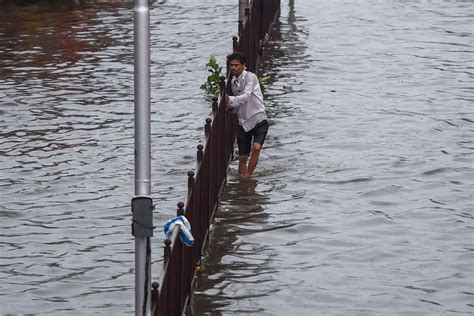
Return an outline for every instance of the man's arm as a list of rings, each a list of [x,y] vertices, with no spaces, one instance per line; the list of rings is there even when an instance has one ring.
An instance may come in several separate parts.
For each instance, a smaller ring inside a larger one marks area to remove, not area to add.
[[[226,96],[226,102],[228,97],[228,103],[229,107],[233,107],[234,110],[237,111],[239,110],[240,106],[246,103],[254,91],[255,89],[259,88],[258,83],[256,76],[252,74],[251,76],[248,76],[245,85],[244,90],[242,94],[238,96]]]

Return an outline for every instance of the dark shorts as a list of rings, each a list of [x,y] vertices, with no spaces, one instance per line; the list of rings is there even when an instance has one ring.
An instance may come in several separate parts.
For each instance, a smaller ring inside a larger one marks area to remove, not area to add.
[[[247,156],[250,154],[252,145],[252,138],[254,143],[257,143],[261,145],[264,143],[269,127],[267,120],[263,120],[263,121],[257,124],[254,128],[247,132],[243,128],[243,127],[239,125],[237,135],[237,141],[239,149],[239,155]]]

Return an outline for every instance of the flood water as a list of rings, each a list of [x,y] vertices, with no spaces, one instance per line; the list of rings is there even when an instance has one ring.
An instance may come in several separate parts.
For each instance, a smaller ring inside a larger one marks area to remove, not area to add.
[[[188,314],[327,315],[468,315],[474,313],[474,253],[473,234],[474,184],[473,29],[474,7],[472,1],[324,1],[282,0],[282,12],[267,48],[261,72],[273,78],[266,91],[270,131],[253,180],[238,181],[235,161],[231,166],[227,186],[211,232],[211,240]],[[129,314],[134,312],[134,243],[130,231],[130,200],[133,194],[133,49],[132,3],[128,1],[0,1],[0,230],[0,310],[2,314],[107,315]],[[210,104],[199,87],[207,75],[204,66],[210,54],[216,54],[221,64],[231,48],[231,37],[236,31],[237,1],[153,1],[151,13],[152,79],[152,193],[156,205],[155,224],[159,227],[153,240],[153,272],[161,261],[161,224],[175,213],[175,204],[185,198],[186,172],[194,168],[195,147],[203,138],[203,126]]]

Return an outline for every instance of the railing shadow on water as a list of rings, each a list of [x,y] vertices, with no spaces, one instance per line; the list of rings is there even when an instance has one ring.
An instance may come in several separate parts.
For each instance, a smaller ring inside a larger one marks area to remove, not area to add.
[[[224,91],[232,92],[226,85],[225,77],[221,77],[219,98],[214,97],[212,103],[212,112],[211,117],[207,118],[204,125],[205,138],[204,143],[197,146],[196,159],[197,163],[195,171],[188,171],[188,191],[186,199],[186,203],[178,202],[177,215],[185,215],[190,223],[195,241],[192,247],[185,247],[178,236],[178,227],[174,230],[170,238],[164,241],[164,259],[159,271],[158,281],[152,283],[151,310],[151,315],[181,315],[188,301],[192,290],[192,285],[196,275],[200,270],[202,250],[208,238],[208,230],[218,205],[218,199],[225,185],[228,167],[233,157],[233,151],[237,128],[237,116],[227,111],[224,101]],[[247,69],[255,73],[262,52],[262,48],[273,22],[280,12],[280,0],[251,0],[249,8],[245,8],[245,18],[237,24],[239,37],[233,37],[233,50],[243,52],[247,57]]]

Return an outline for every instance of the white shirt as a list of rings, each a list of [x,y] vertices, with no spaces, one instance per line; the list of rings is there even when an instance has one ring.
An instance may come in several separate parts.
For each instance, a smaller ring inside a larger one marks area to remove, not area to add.
[[[244,70],[238,78],[233,77],[231,81],[231,87],[235,96],[229,96],[229,104],[227,105],[233,106],[238,115],[239,123],[243,127],[246,132],[252,129],[255,125],[264,120],[267,119],[263,98],[258,80],[256,75],[248,71]]]

